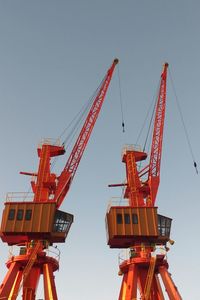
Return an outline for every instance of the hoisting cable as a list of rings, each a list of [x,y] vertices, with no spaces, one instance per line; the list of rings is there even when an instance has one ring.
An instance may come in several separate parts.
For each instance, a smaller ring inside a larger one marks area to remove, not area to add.
[[[61,139],[67,131],[72,125],[81,113],[83,111],[85,104],[80,110],[74,117],[70,122],[69,124],[63,131],[58,138],[59,139]],[[88,102],[90,102],[91,99],[90,98]]]
[[[94,99],[98,93],[105,79],[105,77],[104,77],[92,95],[87,102],[83,105],[79,111],[75,116],[70,122],[68,126],[62,131],[58,138],[59,141],[62,138],[72,125],[75,122],[71,130],[67,136],[64,140],[62,144],[67,147],[69,147],[73,140],[73,139],[81,125],[84,117],[89,110],[94,100]],[[58,158],[59,157],[55,157],[52,162],[51,166],[51,170],[53,170],[54,167]]]
[[[170,67],[169,69],[169,76],[171,81],[173,92],[174,92],[175,98],[177,105],[180,116],[184,131],[188,145],[193,162],[194,167],[196,171],[196,174],[198,174],[198,169],[197,164],[195,159],[193,150],[191,144],[189,136],[185,123],[183,115],[181,108],[180,103],[178,99],[175,87],[171,73]]]
[[[125,125],[124,118],[123,107],[122,98],[121,83],[120,75],[119,64],[118,66],[118,74],[119,90],[120,105],[121,111],[122,126],[122,130],[124,134],[125,132]]]
[[[69,124],[63,131],[58,138],[59,141],[62,137],[72,125],[75,122],[71,130],[65,139],[62,143],[63,146],[66,146],[66,148],[69,147],[73,139],[73,138],[77,132],[78,128],[79,129],[81,121],[82,120],[85,113],[88,109],[89,108],[92,101],[92,99],[89,99],[89,100],[81,109],[75,116],[71,121]],[[54,157],[54,158],[51,164],[51,171],[52,171],[58,159],[58,157]],[[67,146],[66,145],[67,142]]]
[[[158,83],[158,85],[153,99],[152,102],[152,104],[154,100],[154,104],[152,113],[150,121],[148,130],[146,139],[144,145],[143,150],[145,153],[147,143],[150,135],[150,133],[152,137],[153,135],[153,125],[152,125],[155,118],[155,113],[158,99],[159,95],[159,90],[161,82],[161,78]],[[149,153],[149,150],[151,146],[150,139],[149,141],[147,153]]]
[[[84,116],[88,110],[89,109],[91,100],[90,100],[88,104],[81,113],[81,115],[79,111],[79,113],[80,115],[76,122],[72,128],[70,132],[66,138],[64,139],[63,144],[64,146],[65,144],[67,148],[70,145],[71,141],[73,138],[78,129],[79,128],[82,121],[84,117]]]
[[[156,103],[156,98],[154,104],[154,105],[150,121],[148,129],[147,134],[143,148],[143,152],[145,152],[146,146],[148,139],[150,131],[152,127],[153,118],[155,113]]]
[[[67,141],[75,130],[75,129],[83,118],[83,116],[84,116],[91,105],[101,86],[105,78],[104,77],[100,84],[94,92],[93,94],[85,104],[83,105],[79,111],[71,121],[67,127],[63,130],[59,137],[59,139],[61,139],[67,131],[72,125],[75,121],[77,118],[77,120],[71,131],[65,139],[63,143],[64,145],[65,143],[66,145]]]
[[[160,81],[159,80],[158,86],[149,107],[145,117],[144,120],[144,121],[140,130],[138,136],[136,140],[136,144],[138,144],[138,142],[147,123],[147,121],[149,117],[150,112],[151,112],[152,107],[153,105],[153,110],[151,116],[150,122],[147,133],[143,148],[144,153],[145,151],[147,142],[149,137],[150,131],[152,124],[153,118],[155,111],[156,104],[158,92],[159,87],[160,83]]]

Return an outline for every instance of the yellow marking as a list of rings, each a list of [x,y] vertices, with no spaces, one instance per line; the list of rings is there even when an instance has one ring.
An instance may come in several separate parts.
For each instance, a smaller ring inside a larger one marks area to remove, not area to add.
[[[48,292],[49,300],[54,300],[53,297],[51,286],[51,282],[49,272],[48,265],[45,264],[44,266],[46,270],[46,272],[45,270],[47,282]]]
[[[148,271],[145,285],[144,292],[144,298],[145,300],[149,300],[149,296],[150,296],[151,289],[154,273],[156,261],[156,257],[151,257],[150,262],[149,270]]]
[[[153,221],[154,231],[157,235],[158,231],[158,223],[156,227],[156,225],[157,221],[156,223],[155,217],[157,216],[157,212],[156,210],[156,214],[155,216],[155,212],[154,208],[152,208],[153,212]]]
[[[122,296],[122,300],[126,300],[126,296],[127,284],[126,282],[123,283]]]
[[[149,235],[149,230],[147,216],[147,211],[145,207],[144,211],[145,209],[145,221],[146,225],[147,235]]]

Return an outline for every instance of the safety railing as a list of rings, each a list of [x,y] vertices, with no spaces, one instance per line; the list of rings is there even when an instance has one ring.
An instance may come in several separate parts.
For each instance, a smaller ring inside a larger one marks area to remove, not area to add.
[[[60,260],[60,253],[61,253],[58,247],[56,246],[49,246],[46,250],[45,248],[45,252],[47,253],[47,256],[49,256],[55,259],[59,262]]]
[[[109,200],[107,208],[107,211],[109,211],[111,207],[116,206],[129,206],[129,201],[128,199],[124,199],[120,197],[113,197]]]
[[[11,258],[22,254],[25,255],[26,253],[26,249],[25,245],[23,246],[19,244],[19,245],[10,246],[9,248],[8,259],[13,259]],[[55,259],[59,262],[60,258],[60,251],[58,247],[56,246],[47,246],[47,249],[44,249],[45,253],[46,251],[47,256],[51,257]],[[46,243],[44,240],[44,244]]]
[[[33,201],[34,194],[33,193],[25,192],[8,192],[6,196],[6,202],[29,202]]]
[[[61,142],[59,138],[57,139],[49,138],[45,138],[40,141],[42,142],[39,142],[38,147],[41,148],[43,144],[44,145],[48,145],[61,146]]]
[[[140,145],[131,144],[128,144],[124,145],[124,146],[122,150],[122,158],[124,154],[128,151],[135,151],[142,152],[142,149]]]
[[[121,250],[118,255],[118,263],[119,265],[123,263],[125,261],[132,258],[137,257],[140,253],[141,255],[141,251],[145,252],[148,249],[144,247],[146,246],[141,244],[140,246],[134,246],[133,248],[125,249]],[[167,251],[168,251],[165,246],[157,246],[153,249],[155,250],[151,252],[151,257],[155,257],[158,255],[166,256],[167,258]],[[149,253],[149,250],[148,251]]]

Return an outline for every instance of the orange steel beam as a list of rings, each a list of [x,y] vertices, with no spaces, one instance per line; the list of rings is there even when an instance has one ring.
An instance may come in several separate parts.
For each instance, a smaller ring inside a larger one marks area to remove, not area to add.
[[[118,300],[128,300],[128,299],[132,300],[137,299],[137,276],[138,271],[137,269],[137,265],[133,264],[130,264],[127,272],[124,274],[122,283],[121,288],[120,294]]]
[[[50,264],[44,264],[43,267],[43,272],[44,284],[44,288],[45,300],[58,300],[57,296],[55,283],[54,278],[53,272],[52,268]]]
[[[38,171],[36,186],[34,198],[34,201],[38,202],[43,201],[47,201],[49,198],[49,187],[44,185],[46,184],[44,183],[48,182],[50,175],[50,157],[51,159],[50,150],[50,146],[48,145],[43,145],[40,155],[40,161]]]
[[[125,296],[127,283],[127,279],[128,273],[125,273],[123,276],[123,280],[122,280],[120,292],[118,300],[125,300]]]
[[[22,272],[23,271],[19,270],[16,276],[14,283],[10,292],[9,297],[8,299],[11,300],[9,299],[13,300],[17,299],[19,289],[21,280],[22,278]]]
[[[148,300],[151,292],[152,285],[154,274],[155,267],[156,263],[156,257],[151,257],[150,262],[150,263],[147,275],[145,282],[145,286],[144,290],[145,300]]]
[[[41,270],[40,266],[36,266],[38,267],[32,267],[32,268],[28,275],[23,283],[23,294],[22,299],[25,300],[35,300],[37,287],[38,285],[39,279],[41,274]]]
[[[154,278],[155,294],[155,300],[165,300],[164,297],[162,290],[162,289],[158,275],[159,274],[155,274]]]
[[[150,159],[149,168],[149,177],[148,179],[150,187],[151,193],[151,201],[153,205],[154,205],[156,198],[160,177],[160,170],[162,151],[163,134],[164,128],[165,113],[166,107],[166,89],[167,75],[168,63],[165,63],[161,77],[160,85],[157,103],[156,106],[156,111],[155,115],[154,126],[152,142]]]
[[[41,147],[42,148],[38,148],[39,164],[36,183],[32,181],[31,183],[34,195],[34,202],[45,202],[49,201],[49,198],[51,194],[55,194],[56,186],[56,175],[52,173],[51,172],[50,168],[51,164],[50,165],[51,158],[56,156],[63,155],[65,152],[64,146],[58,146],[44,143]],[[23,174],[25,173],[24,171]]]
[[[124,158],[126,164],[126,168],[127,186],[125,192],[125,197],[129,199],[129,205],[132,207],[144,206],[145,205],[144,201],[143,196],[140,192],[141,184],[138,174],[137,169],[136,158],[134,154],[134,151],[126,151],[126,155],[125,153]]]
[[[170,300],[182,300],[182,298],[179,293],[177,288],[172,279],[170,274],[165,266],[161,266],[160,268],[159,266],[159,272],[160,274],[165,287]]]
[[[17,299],[12,296],[12,294],[10,299],[9,298],[12,291],[13,285],[16,285],[16,281],[19,274],[18,274],[20,270],[20,265],[18,262],[14,262],[12,263],[11,263],[10,267],[1,285],[0,290],[0,299],[6,299],[12,300]]]

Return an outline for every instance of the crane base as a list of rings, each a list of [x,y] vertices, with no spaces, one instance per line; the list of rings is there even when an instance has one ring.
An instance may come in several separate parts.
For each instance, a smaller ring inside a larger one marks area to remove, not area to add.
[[[42,249],[42,244],[40,241],[33,247],[26,248],[26,254],[22,254],[17,256],[12,256],[7,262],[8,271],[0,287],[0,299],[5,299],[16,300],[20,292],[22,292],[22,300],[35,300],[38,283],[41,275],[43,275],[44,295],[44,300],[58,300],[54,278],[53,273],[59,268],[59,264],[58,260],[52,257],[48,256]]]
[[[180,300],[182,299],[171,277],[171,275],[168,271],[168,262],[164,259],[165,255],[161,255],[151,256],[150,253],[142,251],[138,254],[132,253],[132,256],[139,255],[135,257],[130,257],[130,259],[124,261],[120,266],[119,275],[123,275],[120,293],[118,300],[135,300],[139,299],[150,300],[163,300],[165,299],[160,282],[160,277],[170,300]]]

